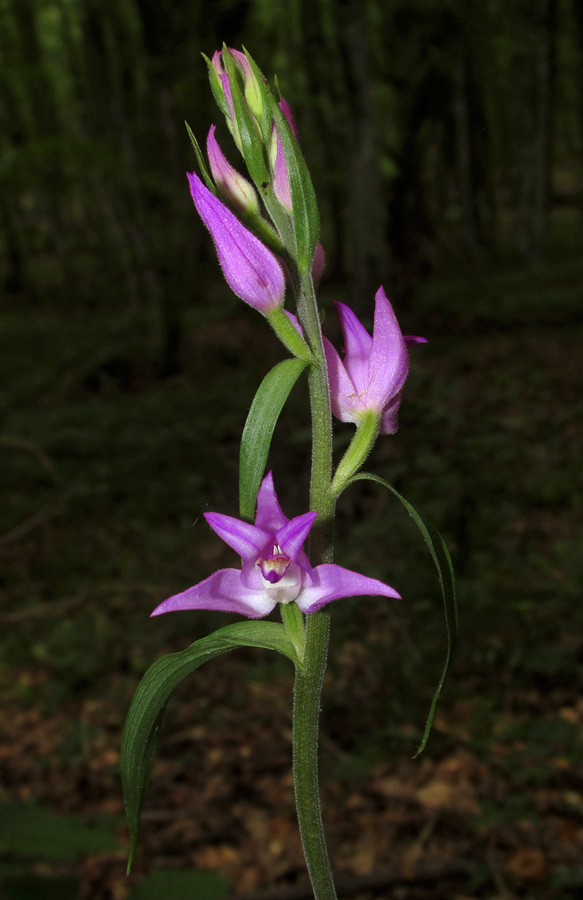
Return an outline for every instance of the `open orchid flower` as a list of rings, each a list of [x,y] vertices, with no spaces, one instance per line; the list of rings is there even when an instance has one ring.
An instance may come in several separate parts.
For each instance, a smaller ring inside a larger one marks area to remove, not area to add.
[[[323,338],[328,370],[333,414],[342,421],[359,424],[364,413],[370,411],[380,418],[379,434],[394,434],[398,428],[398,411],[401,400],[401,391],[407,376],[409,366],[407,344],[427,342],[421,337],[403,337],[395,314],[382,286],[375,295],[374,328],[372,338],[350,308],[339,302],[335,303],[345,340],[345,355],[343,361],[329,340]]]
[[[172,611],[195,609],[204,609],[239,613],[250,618],[260,618],[271,612],[278,602],[284,604],[295,601],[303,613],[311,613],[332,601],[343,597],[369,595],[399,598],[399,594],[392,588],[376,579],[365,576],[333,564],[323,564],[312,568],[302,547],[316,518],[316,512],[309,512],[291,519],[285,517],[279,505],[270,471],[263,480],[258,493],[255,525],[225,515],[213,513],[204,514],[208,524],[242,559],[242,569],[221,569],[202,582],[164,601],[153,611],[152,616]]]
[[[283,302],[285,283],[282,268],[273,253],[258,240],[206,186],[194,172],[188,175],[192,198],[199,215],[212,236],[223,273],[227,282],[235,294],[265,315],[280,307]]]

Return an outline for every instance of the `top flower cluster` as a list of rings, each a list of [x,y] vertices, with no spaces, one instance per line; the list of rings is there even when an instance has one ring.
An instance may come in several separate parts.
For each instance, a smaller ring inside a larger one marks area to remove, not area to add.
[[[225,48],[207,61],[212,91],[236,145],[244,159],[253,184],[236,170],[226,158],[216,139],[216,125],[211,125],[207,139],[209,174],[197,144],[197,153],[203,179],[192,173],[188,175],[191,193],[197,211],[212,236],[225,279],[235,294],[272,321],[273,313],[283,306],[287,271],[294,261],[294,236],[298,229],[292,201],[289,172],[290,165],[298,172],[298,160],[302,160],[296,124],[285,99],[275,101],[259,69],[247,53]],[[379,424],[380,433],[394,433],[397,429],[397,417],[403,385],[408,373],[407,344],[423,342],[424,338],[403,336],[384,290],[381,286],[376,294],[374,328],[372,337],[349,308],[340,302],[336,304],[345,342],[345,356],[343,361],[330,342],[324,340],[334,415],[342,421],[358,424],[365,413],[373,413]],[[312,277],[318,281],[324,266],[324,253],[320,244],[316,242],[311,261]],[[300,172],[299,193],[310,193],[311,184],[307,170]],[[288,152],[282,146],[282,133]]]
[[[212,61],[207,60],[212,90],[236,145],[245,160],[253,184],[233,167],[222,152],[215,135],[216,127],[212,124],[207,137],[207,153],[211,179],[198,153],[204,181],[194,173],[188,175],[192,197],[197,210],[213,239],[225,278],[236,295],[266,316],[283,304],[285,282],[283,266],[266,242],[281,255],[291,249],[284,240],[291,235],[292,200],[288,173],[279,130],[274,118],[273,99],[261,74],[249,56],[239,51],[226,49],[213,55]],[[288,104],[283,99],[277,105],[289,127],[293,140],[297,141],[297,132]],[[259,195],[270,218],[271,224],[261,214]]]

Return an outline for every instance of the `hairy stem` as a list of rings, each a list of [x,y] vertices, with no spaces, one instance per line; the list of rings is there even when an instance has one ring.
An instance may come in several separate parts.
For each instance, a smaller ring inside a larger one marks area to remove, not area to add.
[[[295,799],[302,842],[315,900],[335,900],[336,894],[325,841],[320,804],[318,776],[318,743],[320,698],[327,657],[330,615],[328,610],[321,610],[306,616],[306,643],[303,668],[296,668],[293,723],[293,766]],[[332,423],[328,380],[319,318],[311,276],[306,276],[302,281],[298,301],[298,315],[315,359],[308,372],[312,423],[312,459],[310,493],[310,509],[319,513],[311,532],[310,553],[313,564],[332,561],[334,501],[331,489],[332,459]]]

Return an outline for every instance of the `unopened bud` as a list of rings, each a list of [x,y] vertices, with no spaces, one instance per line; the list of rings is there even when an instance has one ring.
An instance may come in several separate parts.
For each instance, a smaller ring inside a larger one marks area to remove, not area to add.
[[[238,211],[244,214],[252,213],[258,216],[259,212],[259,204],[255,190],[248,180],[243,177],[228,161],[224,155],[215,137],[216,126],[212,125],[209,131],[207,139],[207,150],[210,168],[219,193]]]

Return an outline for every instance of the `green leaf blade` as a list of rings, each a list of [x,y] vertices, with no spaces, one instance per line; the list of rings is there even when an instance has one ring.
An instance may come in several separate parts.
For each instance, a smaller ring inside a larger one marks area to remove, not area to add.
[[[433,697],[420,744],[414,756],[418,756],[424,749],[428,740],[437,706],[445,680],[449,670],[458,635],[458,612],[454,570],[450,555],[444,540],[436,527],[431,523],[425,523],[410,502],[405,499],[393,486],[379,476],[369,473],[358,473],[347,482],[346,486],[360,480],[368,480],[379,484],[386,488],[400,501],[416,524],[428,547],[437,572],[443,599],[447,636],[447,645],[445,662]]]
[[[295,383],[308,363],[305,359],[286,359],[279,363],[266,375],[257,391],[248,414],[241,440],[240,455],[239,507],[241,517],[253,520],[257,494],[265,468],[274,430],[281,411]]]
[[[141,812],[155,757],[160,729],[166,705],[171,694],[178,684],[205,662],[240,645],[280,651],[296,664],[297,658],[296,653],[281,624],[267,621],[245,621],[231,624],[195,642],[183,651],[165,656],[158,660],[148,669],[139,685],[129,710],[123,734],[120,765],[127,817],[131,838],[131,846],[128,864],[128,873],[131,868],[137,843]]]

